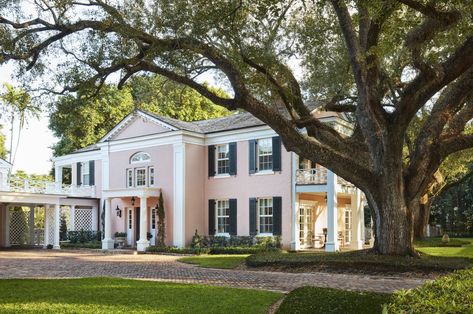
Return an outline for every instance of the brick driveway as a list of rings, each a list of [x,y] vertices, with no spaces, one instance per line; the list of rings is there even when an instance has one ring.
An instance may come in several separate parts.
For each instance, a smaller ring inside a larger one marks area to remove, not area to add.
[[[72,278],[105,276],[125,278],[136,278],[161,281],[185,283],[192,283],[283,291],[289,291],[301,286],[309,286],[329,287],[350,290],[365,290],[381,292],[390,292],[400,289],[412,288],[422,284],[425,280],[419,279],[348,274],[318,273],[286,273],[258,271],[208,269],[177,262],[177,256],[156,255],[108,254],[92,251],[74,251],[26,250],[24,251],[0,251],[0,279],[11,278]]]

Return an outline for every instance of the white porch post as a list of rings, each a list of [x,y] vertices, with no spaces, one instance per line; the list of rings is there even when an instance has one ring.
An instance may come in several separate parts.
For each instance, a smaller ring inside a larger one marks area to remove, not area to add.
[[[148,239],[147,238],[148,227],[147,218],[147,197],[145,196],[141,196],[140,199],[140,238],[138,242],[137,240],[137,251],[144,252],[145,252],[147,247],[149,247],[150,243]]]
[[[10,206],[6,206],[5,211],[6,209],[5,216],[5,237],[4,244],[5,242],[5,247],[10,247],[10,225],[11,219]]]
[[[30,239],[29,243],[30,245],[34,245],[35,243],[35,238],[34,221],[34,212],[35,206],[30,206],[29,219],[29,225]]]
[[[292,211],[291,238],[291,242],[290,246],[291,250],[300,250],[299,235],[299,225],[298,216],[299,200],[299,196],[296,192],[296,172],[298,168],[298,156],[294,153],[292,153],[292,192]]]
[[[186,205],[185,200],[185,165],[186,161],[185,154],[185,143],[173,144],[173,178],[174,176],[173,189],[174,194],[173,201],[173,245],[179,247],[185,247],[185,209]]]
[[[362,212],[361,191],[356,188],[354,193],[351,197],[352,221],[352,237],[350,245],[352,249],[358,250],[363,248],[362,235]]]
[[[63,178],[62,177],[62,167],[56,165],[55,168],[55,181],[59,186],[62,185]]]
[[[53,248],[56,249],[60,249],[60,206],[59,204],[55,204],[54,213],[54,239]]]
[[[104,221],[105,223],[104,238],[102,241],[102,249],[105,250],[109,250],[114,248],[114,241],[112,238],[112,228],[111,223],[112,225],[111,214],[111,198],[106,198],[105,201],[105,214]]]
[[[71,205],[69,209],[70,211],[70,225],[69,230],[74,231],[75,231],[75,205]]]
[[[327,173],[327,242],[325,246],[325,251],[330,252],[334,252],[339,251],[338,236],[338,224],[337,193],[337,176],[332,171],[328,170]]]
[[[46,248],[50,243],[49,234],[50,222],[48,216],[49,218],[49,206],[50,205],[46,204],[44,206],[44,234],[43,247]]]

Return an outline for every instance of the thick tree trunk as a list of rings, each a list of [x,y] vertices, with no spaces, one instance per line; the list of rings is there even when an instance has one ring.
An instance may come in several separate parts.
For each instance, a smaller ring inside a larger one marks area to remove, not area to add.
[[[430,215],[431,200],[430,199],[425,202],[419,202],[418,207],[415,212],[416,212],[414,224],[414,239],[421,239],[425,237],[427,229],[427,225],[429,221]]]

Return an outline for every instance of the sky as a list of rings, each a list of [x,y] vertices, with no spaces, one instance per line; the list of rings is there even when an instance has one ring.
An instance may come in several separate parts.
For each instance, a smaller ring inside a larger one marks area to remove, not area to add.
[[[20,141],[16,155],[15,161],[13,167],[13,171],[19,170],[23,170],[28,173],[47,174],[50,172],[52,165],[51,161],[52,153],[51,147],[57,140],[48,128],[48,121],[47,112],[43,112],[40,120],[33,118],[29,119],[21,134]],[[0,66],[0,85],[3,86],[3,83],[7,82],[15,86],[17,85],[12,78],[13,68],[7,64]],[[2,131],[6,137],[6,145],[8,150],[10,143],[10,134],[11,122],[2,117],[0,120],[3,127]],[[14,151],[16,146],[17,140],[16,136],[17,132],[14,133]],[[15,128],[17,131],[17,126],[15,123]]]

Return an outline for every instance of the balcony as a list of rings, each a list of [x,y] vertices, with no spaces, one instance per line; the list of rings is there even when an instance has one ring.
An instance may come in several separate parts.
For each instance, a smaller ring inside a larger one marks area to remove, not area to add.
[[[322,167],[306,169],[300,169],[296,170],[296,184],[301,185],[323,185],[327,184],[327,169]],[[356,188],[353,184],[340,177],[337,177],[337,182],[341,188],[341,192],[347,194],[353,194]]]
[[[61,184],[52,181],[34,180],[24,179],[12,176],[9,181],[6,185],[0,187],[0,191],[13,192],[33,193],[40,194],[55,194],[71,196],[78,197],[95,197],[95,186],[81,186]]]

